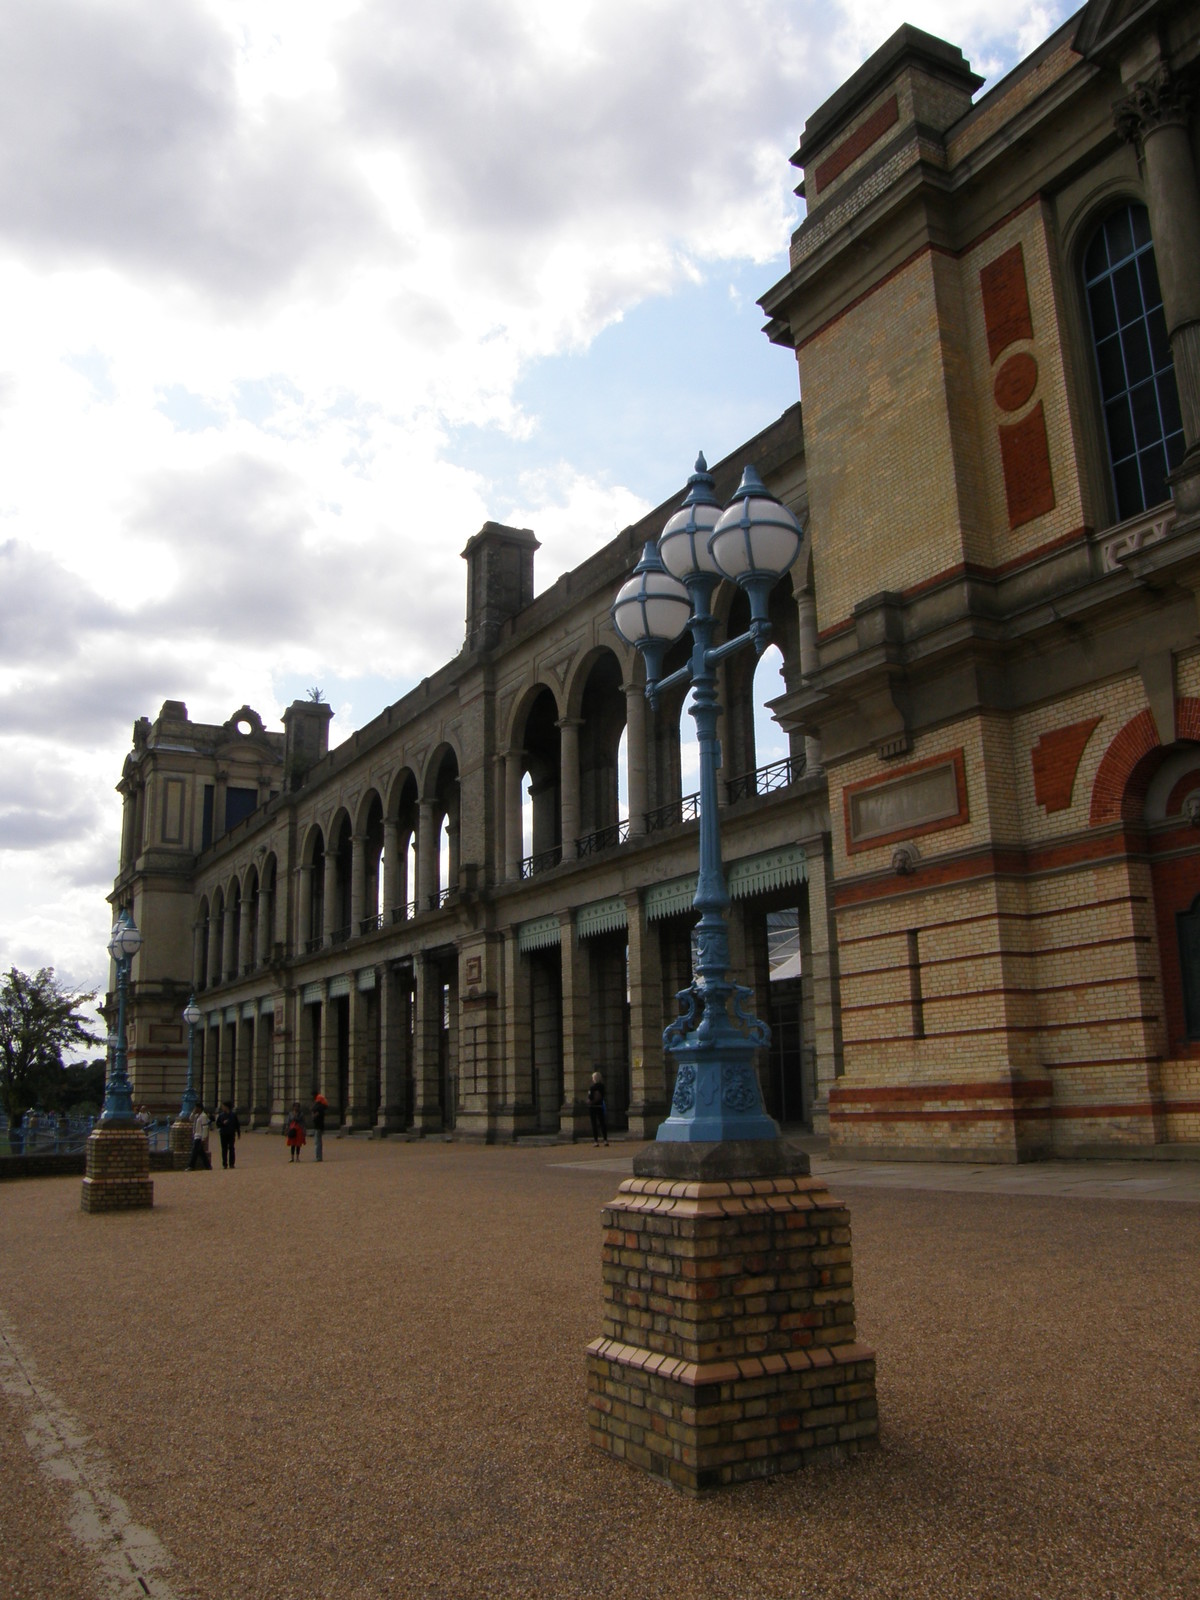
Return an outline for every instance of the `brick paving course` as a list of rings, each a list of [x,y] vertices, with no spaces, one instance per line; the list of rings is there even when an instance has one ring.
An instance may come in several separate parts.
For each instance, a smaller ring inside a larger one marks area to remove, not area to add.
[[[158,1537],[171,1562],[150,1580],[176,1600],[509,1596],[852,1597],[1190,1598],[1200,1589],[1200,1215],[1193,1203],[989,1190],[990,1177],[949,1190],[826,1177],[851,1208],[859,1336],[877,1348],[881,1447],[852,1463],[692,1501],[591,1449],[586,1438],[583,1349],[600,1328],[600,1211],[629,1160],[613,1151],[326,1140],[326,1162],[288,1165],[281,1138],[245,1137],[234,1173],[156,1173],[154,1210],[108,1216],[81,1213],[79,1179],[44,1179],[5,1186],[0,1328],[35,1373],[40,1395],[78,1423],[134,1522]],[[27,1403],[0,1387],[0,1596],[86,1599],[147,1592],[118,1582],[71,1533],[69,1493],[39,1469]]]

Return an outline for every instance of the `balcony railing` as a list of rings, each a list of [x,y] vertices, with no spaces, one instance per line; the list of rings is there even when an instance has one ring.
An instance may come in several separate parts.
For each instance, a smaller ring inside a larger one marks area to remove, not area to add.
[[[765,795],[786,788],[800,777],[804,770],[804,758],[789,758],[769,763],[750,772],[728,780],[726,784],[728,802],[732,804],[749,797]]]
[[[523,859],[520,864],[520,872],[523,879],[528,878],[557,866],[561,863],[562,855],[561,847],[555,846],[548,850],[533,854]]]
[[[646,813],[646,832],[652,833],[687,822],[696,821],[699,817],[699,792],[695,792]]]
[[[614,824],[598,830],[576,840],[576,855],[580,858],[602,852],[627,842],[630,836],[630,820],[626,818]]]
[[[384,920],[382,912],[360,919],[359,928],[360,935],[366,935],[378,931],[382,928]]]
[[[305,953],[312,954],[317,952],[322,948],[323,939],[320,935],[306,940],[305,945]]]
[[[350,925],[332,930],[330,937],[331,944],[336,946],[347,942],[351,935],[351,930]]]

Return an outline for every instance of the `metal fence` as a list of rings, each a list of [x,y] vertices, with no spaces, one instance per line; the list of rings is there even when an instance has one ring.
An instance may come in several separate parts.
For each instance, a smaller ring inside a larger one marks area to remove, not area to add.
[[[18,1127],[11,1126],[9,1118],[0,1112],[0,1155],[25,1156],[52,1154],[77,1154],[83,1151],[88,1137],[98,1121],[94,1116],[74,1117],[32,1112],[26,1114]],[[158,1118],[145,1125],[150,1152],[164,1152],[170,1149],[170,1119]]]

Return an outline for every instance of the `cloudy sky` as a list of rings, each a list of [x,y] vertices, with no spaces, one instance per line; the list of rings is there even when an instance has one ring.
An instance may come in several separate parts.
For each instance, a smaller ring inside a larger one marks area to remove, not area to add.
[[[247,701],[275,728],[284,705],[315,683],[327,692],[340,740],[452,654],[463,634],[465,542],[489,516],[537,531],[539,589],[682,484],[698,446],[720,458],[797,398],[793,361],[763,339],[755,299],[785,271],[787,239],[801,217],[789,161],[807,115],[905,19],[952,40],[993,81],[1054,28],[1071,6],[980,0],[448,0],[8,0],[0,10],[0,832],[0,967],[53,965],[73,985],[102,986],[119,831],[117,782],[134,720],[179,697],[196,720],[221,721]]]

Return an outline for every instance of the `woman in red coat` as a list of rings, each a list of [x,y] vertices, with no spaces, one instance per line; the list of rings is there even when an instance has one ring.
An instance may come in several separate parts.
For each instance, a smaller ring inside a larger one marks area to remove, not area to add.
[[[286,1125],[286,1142],[290,1152],[290,1159],[293,1163],[299,1160],[301,1149],[306,1142],[306,1136],[301,1108],[298,1101],[293,1106]]]

